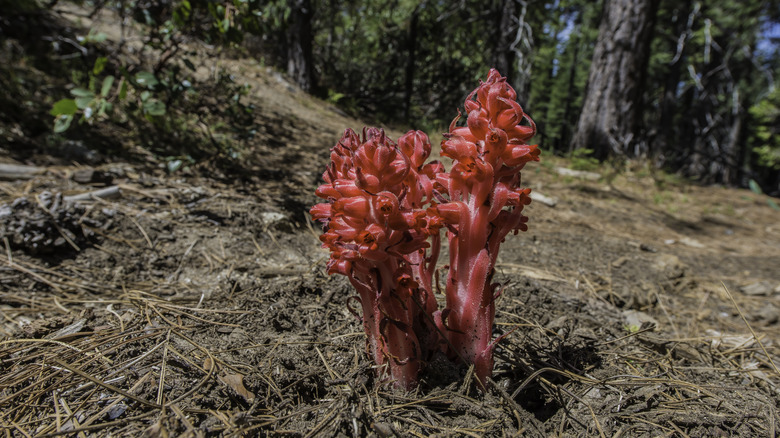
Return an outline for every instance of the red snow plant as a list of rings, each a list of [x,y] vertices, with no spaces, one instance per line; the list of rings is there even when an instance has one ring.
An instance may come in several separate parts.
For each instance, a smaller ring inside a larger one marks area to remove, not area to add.
[[[539,161],[539,150],[526,142],[535,134],[535,125],[516,101],[516,92],[495,69],[491,69],[486,80],[465,100],[466,124],[458,127],[459,116],[454,119],[441,145],[441,154],[453,160],[449,172],[437,161],[426,162],[431,152],[428,136],[420,131],[410,131],[393,143],[380,128],[364,128],[361,136],[348,128],[331,152],[331,163],[323,175],[324,182],[315,193],[327,201],[311,208],[312,217],[324,223],[323,246],[331,251],[327,272],[346,275],[357,291],[362,311],[354,311],[362,320],[367,337],[368,349],[378,367],[380,378],[407,389],[415,386],[421,369],[435,354],[442,352],[452,360],[472,366],[482,384],[492,374],[493,350],[498,340],[492,336],[496,299],[501,291],[492,280],[499,247],[508,233],[528,229],[521,209],[530,202],[530,189],[520,187],[520,171],[528,161]],[[433,288],[442,227],[449,242],[449,261],[443,309],[439,310]]]

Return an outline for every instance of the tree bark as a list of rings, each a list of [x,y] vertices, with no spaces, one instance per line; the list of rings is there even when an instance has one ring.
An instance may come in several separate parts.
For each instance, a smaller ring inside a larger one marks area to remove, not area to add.
[[[642,155],[639,131],[642,91],[649,58],[649,47],[659,0],[605,0],[602,20],[590,70],[587,88],[582,110],[573,139],[573,148],[593,148],[596,158],[603,159],[613,154],[628,156]]]
[[[303,91],[310,92],[314,86],[313,75],[312,41],[313,39],[311,23],[313,14],[311,0],[287,0],[290,8],[290,21],[287,34],[287,70],[290,77]]]
[[[497,27],[494,31],[496,32],[496,39],[493,47],[492,60],[492,67],[497,69],[503,76],[507,77],[508,82],[512,83],[514,79],[515,55],[512,46],[517,30],[517,24],[515,23],[516,9],[515,0],[503,0],[494,12]]]
[[[687,61],[688,40],[691,38],[693,21],[691,0],[684,0],[678,4],[675,16],[670,17],[670,21],[675,23],[673,35],[675,39],[669,41],[668,51],[674,55],[664,80],[664,93],[661,101],[659,121],[655,138],[653,139],[652,152],[659,164],[670,164],[678,168],[681,152],[675,146],[675,140],[681,138],[680,128],[675,125],[674,121],[682,99],[678,92],[679,84],[682,79],[683,67]]]
[[[414,90],[414,83],[416,54],[419,13],[420,6],[414,9],[410,19],[407,37],[407,48],[406,46],[407,55],[405,71],[404,108],[404,117],[407,123],[415,124],[411,119],[411,100]]]
[[[561,147],[565,148],[567,143],[571,144],[570,139],[570,120],[572,118],[573,105],[575,98],[576,86],[575,88],[576,72],[579,65],[579,55],[581,44],[580,38],[582,23],[582,17],[580,12],[575,21],[574,33],[570,37],[569,44],[573,46],[573,52],[568,74],[568,94],[565,105],[563,117],[560,121],[561,143]]]

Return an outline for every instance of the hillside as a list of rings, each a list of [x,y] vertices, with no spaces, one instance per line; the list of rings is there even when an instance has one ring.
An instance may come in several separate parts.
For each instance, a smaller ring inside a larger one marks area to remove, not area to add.
[[[197,60],[234,75],[236,83],[249,85],[244,104],[253,106],[257,133],[231,168],[205,161],[171,172],[163,157],[101,154],[92,164],[54,154],[10,152],[5,162],[39,167],[28,176],[0,182],[0,230],[5,238],[0,267],[0,425],[11,436],[93,435],[98,436],[241,436],[775,436],[778,420],[780,313],[780,213],[771,207],[766,196],[743,190],[698,186],[643,167],[595,168],[596,179],[559,173],[577,163],[546,155],[522,171],[525,185],[557,202],[552,207],[536,200],[526,210],[530,230],[508,238],[500,254],[496,281],[506,286],[498,304],[496,335],[509,333],[497,349],[494,382],[483,395],[471,385],[468,372],[442,362],[429,365],[418,390],[406,394],[376,387],[361,325],[346,306],[353,291],[345,279],[324,274],[327,253],[319,247],[319,229],[305,216],[333,145],[345,128],[361,129],[364,123],[341,115],[338,110],[297,90],[281,75],[255,61],[225,57]],[[108,197],[68,198],[114,186]]]

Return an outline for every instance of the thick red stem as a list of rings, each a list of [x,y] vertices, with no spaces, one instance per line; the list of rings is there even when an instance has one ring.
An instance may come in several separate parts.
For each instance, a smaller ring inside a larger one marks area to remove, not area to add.
[[[398,268],[398,264],[392,260],[368,268],[359,266],[350,278],[360,296],[363,313],[363,322],[366,333],[369,352],[380,369],[380,378],[389,377],[396,386],[411,389],[416,383],[420,367],[420,343],[413,329],[415,319],[420,313],[419,309],[397,284],[394,275]]]

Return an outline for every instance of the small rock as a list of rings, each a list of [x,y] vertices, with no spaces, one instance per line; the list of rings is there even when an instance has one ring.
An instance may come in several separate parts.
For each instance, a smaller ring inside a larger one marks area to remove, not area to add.
[[[284,214],[276,212],[264,212],[259,214],[259,218],[262,223],[267,226],[274,225],[287,219]]]
[[[611,263],[612,267],[615,268],[619,268],[623,265],[628,261],[628,257],[626,256],[622,256]]]
[[[655,259],[652,266],[655,270],[663,274],[664,278],[671,280],[683,277],[685,274],[686,266],[676,256],[669,254],[660,254]]]
[[[114,406],[110,408],[106,414],[109,420],[114,420],[124,414],[128,407],[125,403],[120,402],[119,404]]]
[[[565,326],[567,319],[569,318],[565,315],[548,322],[546,326],[546,328],[550,330],[555,331]]]
[[[72,180],[80,184],[111,184],[113,177],[108,173],[97,171],[91,168],[83,168],[75,171],[71,177]]]
[[[780,312],[777,307],[771,304],[764,306],[755,314],[754,320],[760,321],[766,325],[772,325],[777,323],[780,318]]]
[[[683,237],[679,239],[679,242],[687,246],[694,248],[700,249],[705,248],[705,245],[694,239],[687,237]]]
[[[543,195],[537,192],[531,192],[530,197],[533,201],[539,202],[549,207],[554,207],[557,205],[558,199]]]
[[[575,329],[572,334],[575,337],[580,337],[585,339],[590,340],[596,341],[601,340],[601,337],[596,334],[592,329],[588,328],[581,327]]]
[[[62,143],[58,149],[59,154],[64,158],[81,162],[92,163],[97,162],[99,155],[94,151],[87,147],[83,141],[67,140]]]
[[[639,245],[640,250],[653,253],[657,252],[657,249],[649,245],[643,243]]]
[[[656,328],[659,325],[657,320],[651,316],[644,312],[633,310],[627,310],[623,311],[623,315],[625,324],[630,327],[641,327],[644,323],[653,324]]]
[[[754,282],[744,286],[740,288],[741,292],[749,296],[770,296],[773,292],[772,285],[767,282]]]
[[[600,389],[596,387],[592,387],[584,394],[584,398],[589,399],[601,399],[602,395]]]
[[[725,349],[745,348],[749,348],[755,345],[755,339],[751,334],[735,335],[724,335],[719,331],[711,329],[707,329],[705,333],[707,337],[711,338],[710,342],[713,349],[717,349],[721,347]]]

